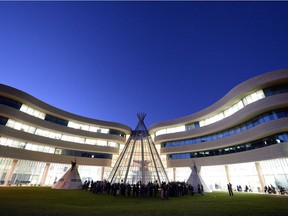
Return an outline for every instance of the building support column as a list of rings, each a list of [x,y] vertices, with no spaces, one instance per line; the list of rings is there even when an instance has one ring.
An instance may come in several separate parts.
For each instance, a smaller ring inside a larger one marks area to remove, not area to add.
[[[263,192],[264,190],[264,186],[265,188],[266,183],[263,173],[261,166],[259,162],[255,162],[255,166],[257,171],[258,176],[261,186],[261,191],[258,192]]]
[[[12,164],[8,172],[7,173],[7,174],[4,181],[4,186],[8,186],[11,182],[12,177],[15,170],[16,166],[18,162],[18,160],[14,159],[13,158]]]
[[[46,181],[46,180],[50,167],[51,164],[50,163],[46,163],[42,177],[40,182],[40,186],[44,186]]]
[[[227,180],[227,184],[230,183],[231,183],[230,172],[230,170],[228,165],[225,165],[226,176]]]
[[[104,168],[104,165],[101,169],[101,173],[100,180],[103,181],[104,177],[105,166]]]
[[[174,166],[173,171],[173,180],[175,183],[176,179],[176,168]]]

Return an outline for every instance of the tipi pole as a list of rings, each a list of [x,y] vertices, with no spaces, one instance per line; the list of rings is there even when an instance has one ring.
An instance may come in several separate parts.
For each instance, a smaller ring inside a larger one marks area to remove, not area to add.
[[[136,127],[132,132],[123,149],[116,163],[109,176],[109,181],[114,182],[117,180],[121,181],[126,184],[130,179],[132,182],[141,180],[144,183],[158,179],[159,182],[164,181],[168,182],[169,181],[160,157],[158,152],[144,123],[144,121],[146,114],[144,113],[139,113],[137,114],[139,121]]]
[[[111,179],[110,182],[112,183],[114,179],[116,172],[117,171],[122,160],[129,146],[129,144],[127,146],[126,144],[120,155],[112,171],[109,176],[109,179]],[[126,143],[131,143],[130,142],[132,138],[132,135],[131,135]]]
[[[124,180],[124,184],[126,184],[127,177],[129,172],[130,167],[132,158],[134,151],[135,148],[135,144],[137,140],[135,139],[133,143],[132,149],[129,160],[126,172]]]
[[[150,139],[148,139],[152,137],[148,134],[148,136],[147,140],[149,144],[149,146],[151,149],[151,145],[152,147],[156,153],[157,159],[158,159],[162,169],[167,181],[169,181],[168,177],[162,162],[155,146],[156,145],[151,144]],[[154,155],[152,154],[152,156],[154,164],[156,170],[157,176],[159,180],[159,184],[160,183],[160,179],[156,164],[155,163]],[[146,131],[148,131],[148,129],[147,129],[145,124],[143,124]],[[152,153],[152,150],[150,149],[151,153]]]
[[[109,181],[112,183],[114,180],[116,173],[116,172],[118,169],[127,150],[130,145],[130,142],[133,137],[134,139],[134,136],[133,131],[129,138],[126,142],[125,146],[120,155],[118,159],[117,160],[117,161],[110,174],[108,179],[112,179]],[[138,129],[140,126],[140,121],[139,121],[137,125],[135,130],[139,130]],[[140,120],[140,117],[137,113],[139,120]]]
[[[145,177],[145,171],[144,156],[144,150],[143,139],[141,139],[141,148],[142,156],[141,154],[142,160],[141,166],[142,168],[142,182],[146,184]]]
[[[150,139],[147,139],[149,148],[150,150],[153,162],[156,172],[158,179],[159,185],[161,182],[160,177],[158,172],[157,165],[155,161],[155,159],[152,151],[151,144],[149,140]],[[160,162],[161,164],[161,159]]]
[[[125,176],[124,180],[124,184],[126,184],[127,177],[129,172],[130,167],[132,158],[134,152],[135,146],[135,144],[137,140],[136,138],[133,143],[132,149],[129,160]],[[140,120],[135,130],[135,131],[139,131],[138,130],[140,126]],[[132,135],[134,139],[135,133],[134,135],[134,131],[131,136],[132,138]]]

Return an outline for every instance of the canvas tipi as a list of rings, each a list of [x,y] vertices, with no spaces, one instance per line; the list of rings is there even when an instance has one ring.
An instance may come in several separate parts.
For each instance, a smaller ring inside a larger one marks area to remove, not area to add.
[[[212,191],[206,184],[202,178],[200,174],[200,169],[202,168],[198,166],[198,168],[195,164],[191,167],[190,167],[192,171],[187,181],[187,183],[193,186],[195,191],[195,188],[197,191],[198,185],[202,185],[204,190],[204,192],[212,192]]]
[[[71,161],[71,167],[55,184],[51,187],[54,189],[81,189],[82,187],[82,183],[76,164],[76,162]]]
[[[120,182],[134,184],[141,181],[141,183],[147,184],[149,182],[156,182],[156,181],[160,183],[164,181],[168,183],[168,178],[161,160],[159,155],[153,142],[144,123],[144,119],[147,114],[141,113],[137,114],[139,121],[136,127],[127,141],[124,148],[121,153],[115,165],[112,170],[108,179],[112,183],[116,183]]]

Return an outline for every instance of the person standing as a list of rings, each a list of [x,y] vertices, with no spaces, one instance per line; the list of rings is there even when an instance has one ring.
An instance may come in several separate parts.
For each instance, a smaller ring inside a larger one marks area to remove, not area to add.
[[[227,184],[229,195],[229,196],[233,196],[233,191],[232,184],[230,183]]]
[[[204,189],[202,183],[200,186],[201,195],[204,196]]]

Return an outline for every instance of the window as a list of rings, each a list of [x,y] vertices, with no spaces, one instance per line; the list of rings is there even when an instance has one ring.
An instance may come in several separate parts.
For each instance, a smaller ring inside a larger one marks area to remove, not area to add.
[[[47,121],[61,125],[66,126],[68,125],[68,121],[57,117],[51,116],[53,115],[46,114],[45,119]]]
[[[259,123],[258,118],[256,118],[252,119],[253,128],[254,127],[260,124],[260,121]]]
[[[8,98],[1,96],[0,97],[0,104],[8,106],[19,110],[22,104],[16,101],[9,98]]]
[[[283,84],[281,85],[270,87],[263,89],[263,91],[266,97],[271,96],[277,94],[287,93],[288,91],[288,84]]]
[[[6,124],[8,120],[8,118],[2,117],[0,115],[0,125],[6,125]]]
[[[270,145],[274,145],[279,143],[286,142],[288,141],[288,132],[284,132],[286,133],[277,134],[258,140],[254,141],[250,143],[246,143],[234,146],[227,147],[218,149],[212,149],[207,151],[191,152],[187,153],[187,152],[183,153],[173,154],[167,155],[167,158],[172,159],[181,159],[203,157],[208,157],[220,155],[231,154],[239,152],[253,150],[253,149],[262,148]]]
[[[285,109],[274,110],[276,111],[270,111],[263,114],[261,114],[246,122],[242,124],[226,130],[200,137],[192,138],[194,139],[181,140],[173,142],[167,142],[170,143],[166,145],[162,145],[162,147],[177,146],[188,145],[198,143],[205,142],[218,139],[225,137],[228,137],[254,127],[258,125],[275,119],[284,118],[288,117],[288,108],[283,108]]]

